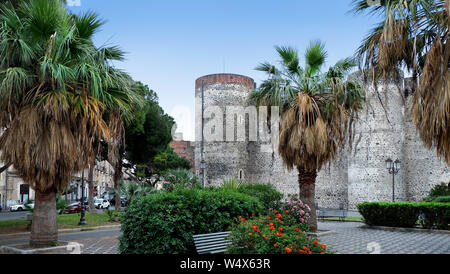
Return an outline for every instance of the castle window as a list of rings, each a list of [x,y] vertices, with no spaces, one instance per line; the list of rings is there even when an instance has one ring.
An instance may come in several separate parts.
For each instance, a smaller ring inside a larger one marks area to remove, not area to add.
[[[238,173],[238,178],[239,180],[243,180],[244,178],[244,173],[242,169],[240,169]]]

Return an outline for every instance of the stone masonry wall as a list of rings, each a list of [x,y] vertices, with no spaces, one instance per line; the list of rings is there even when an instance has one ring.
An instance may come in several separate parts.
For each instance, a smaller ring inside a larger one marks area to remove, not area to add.
[[[424,147],[409,116],[410,98],[405,91],[405,81],[401,76],[384,84],[380,83],[375,87],[369,83],[365,88],[366,104],[355,124],[355,135],[352,150],[347,147],[335,161],[330,163],[319,172],[316,183],[316,200],[319,207],[338,208],[342,205],[354,211],[358,203],[366,201],[392,201],[392,175],[388,173],[384,163],[387,158],[398,159],[402,162],[402,167],[395,177],[395,200],[420,201],[433,185],[450,181],[450,168],[436,157],[436,152]],[[199,78],[196,82],[196,125],[195,160],[196,172],[201,176],[200,163],[201,159],[202,97],[203,92],[205,110],[211,107],[219,108],[222,112],[222,117],[216,117],[205,111],[205,130],[221,136],[220,140],[204,141],[205,179],[206,185],[220,185],[224,179],[233,178],[237,179],[242,176],[242,180],[261,183],[269,183],[285,194],[298,194],[299,190],[297,170],[287,171],[276,149],[269,147],[260,141],[249,141],[248,122],[250,116],[236,117],[237,124],[246,122],[246,142],[226,141],[226,106],[248,106],[248,96],[255,86],[253,80],[247,77],[233,74],[217,74]],[[208,128],[208,122],[212,119],[222,119],[223,129]],[[237,129],[235,125],[232,129],[237,135]],[[357,73],[350,77],[358,77]]]

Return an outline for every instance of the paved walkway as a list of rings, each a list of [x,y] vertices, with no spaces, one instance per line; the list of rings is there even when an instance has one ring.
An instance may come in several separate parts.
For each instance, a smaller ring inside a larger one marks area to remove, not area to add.
[[[450,234],[427,233],[421,232],[409,232],[389,231],[374,229],[360,228],[364,223],[348,222],[319,222],[318,227],[321,230],[332,230],[338,233],[325,235],[320,237],[320,241],[327,245],[330,249],[335,251],[340,254],[369,254],[373,253],[386,254],[450,254]]]
[[[372,253],[389,254],[450,254],[450,234],[427,233],[421,232],[401,232],[362,228],[363,223],[349,222],[319,222],[319,230],[332,230],[338,233],[325,235],[320,237],[320,241],[327,245],[329,249],[333,250],[339,254],[368,254]],[[70,241],[80,243],[84,245],[83,254],[118,254],[118,238],[120,234],[120,229],[102,230],[71,233],[61,233],[58,238],[63,241]],[[17,239],[8,239],[0,240],[0,245],[5,245],[25,243],[29,240],[28,236]]]

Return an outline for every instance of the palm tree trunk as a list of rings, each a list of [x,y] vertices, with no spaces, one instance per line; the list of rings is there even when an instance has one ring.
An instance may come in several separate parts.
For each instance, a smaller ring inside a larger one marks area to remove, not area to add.
[[[298,178],[300,190],[300,200],[309,206],[311,210],[310,213],[310,217],[308,221],[308,224],[312,232],[317,232],[317,217],[315,205],[315,182],[317,175],[317,170],[312,171],[308,171],[302,167],[298,167]]]
[[[36,187],[35,192],[35,205],[34,209],[31,229],[30,246],[35,247],[47,247],[51,246],[58,241],[57,217],[56,202],[56,191],[53,187],[45,191],[42,191]]]
[[[95,159],[92,164],[91,163],[89,167],[88,178],[88,190],[89,192],[88,197],[88,203],[89,209],[91,212],[95,209],[93,196],[94,188],[94,183],[93,181],[94,173]]]

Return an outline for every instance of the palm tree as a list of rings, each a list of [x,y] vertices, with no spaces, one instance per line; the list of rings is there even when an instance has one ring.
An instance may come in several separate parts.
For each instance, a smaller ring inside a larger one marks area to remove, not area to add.
[[[353,12],[358,13],[368,12],[383,17],[383,21],[375,28],[369,34],[363,41],[357,53],[361,67],[370,73],[373,79],[385,77],[391,73],[402,69],[406,69],[411,72],[414,79],[418,81],[418,85],[415,89],[412,100],[412,118],[422,139],[429,149],[436,147],[438,156],[442,157],[450,166],[450,69],[450,36],[449,32],[450,20],[449,16],[450,8],[450,0],[382,0],[379,6],[369,6],[366,0],[354,0]]]
[[[321,73],[321,68],[325,65],[327,54],[321,41],[315,41],[310,44],[305,54],[305,66],[301,68],[298,52],[291,47],[275,47],[281,59],[281,67],[279,68],[266,62],[255,69],[268,73],[269,77],[258,89],[251,93],[251,98],[257,105],[270,106],[279,106],[281,114],[278,150],[288,170],[297,168],[301,200],[309,205],[311,209],[309,225],[311,230],[316,231],[317,225],[315,203],[315,180],[318,172],[322,166],[335,158],[339,150],[345,146],[349,122],[361,108],[363,99],[361,86],[357,83],[352,81],[346,81],[346,77],[351,69],[355,67],[355,62],[349,58],[339,61],[325,73]]]
[[[130,102],[136,99],[130,88],[130,77],[112,66],[111,61],[123,59],[123,53],[115,47],[97,48],[92,41],[93,35],[103,23],[93,12],[78,16],[69,14],[59,0],[31,0],[22,2],[16,7],[0,4],[0,126],[3,131],[0,140],[1,160],[14,166],[21,178],[35,189],[35,205],[30,242],[30,246],[48,246],[58,240],[56,216],[56,195],[66,189],[73,174],[85,169],[95,156],[94,140],[111,140],[117,133],[123,117],[130,115]]]

